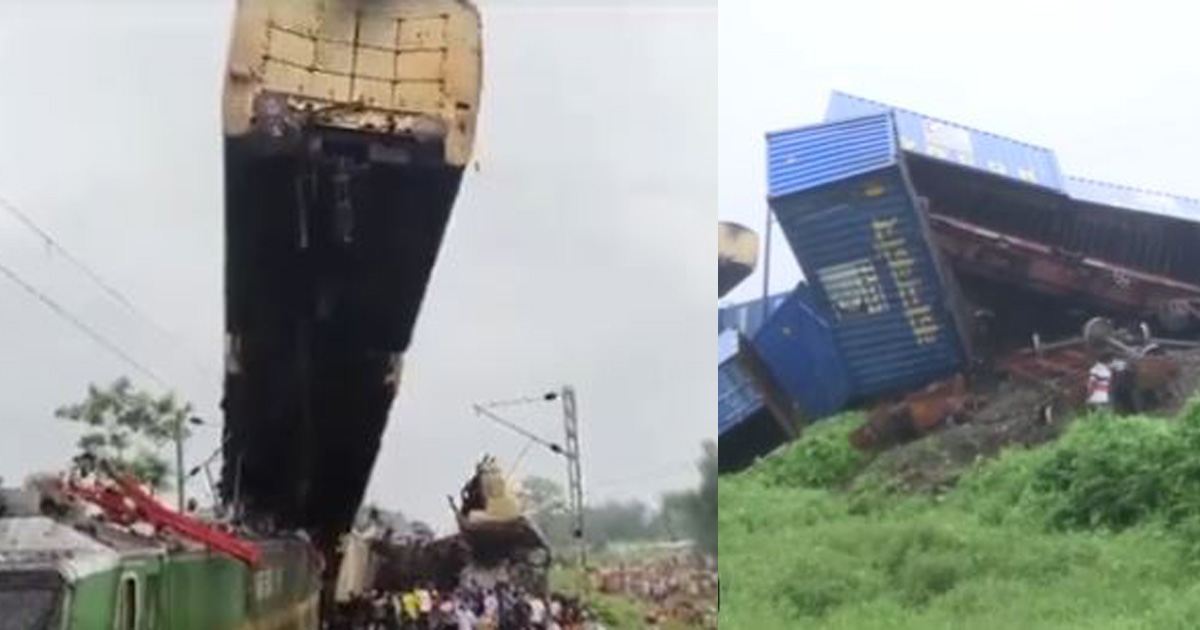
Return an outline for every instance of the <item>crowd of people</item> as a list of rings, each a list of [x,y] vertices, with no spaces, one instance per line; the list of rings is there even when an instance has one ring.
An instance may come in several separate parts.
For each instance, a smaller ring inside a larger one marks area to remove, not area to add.
[[[672,619],[697,627],[716,627],[716,606],[718,594],[718,581],[716,569],[712,562],[702,557],[687,555],[670,555],[628,563],[623,563],[600,570],[593,576],[593,587],[604,593],[632,597],[643,601],[651,611],[648,623],[653,624]]]
[[[375,591],[358,596],[344,607],[344,616],[330,625],[330,630],[597,630],[601,627],[593,621],[577,599],[553,594],[545,598],[508,583],[501,582],[489,587],[472,584],[447,592],[439,591],[431,585],[425,584],[404,592],[391,593]]]

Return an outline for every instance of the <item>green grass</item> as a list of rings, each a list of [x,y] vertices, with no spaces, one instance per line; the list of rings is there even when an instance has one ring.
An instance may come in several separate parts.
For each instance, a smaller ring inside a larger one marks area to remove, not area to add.
[[[852,429],[857,419],[845,416],[742,475],[722,478],[719,483],[720,558],[722,565],[721,628],[889,629],[1167,629],[1200,627],[1200,474],[1200,408],[1194,407],[1178,421],[1097,416],[1079,419],[1060,441],[1035,449],[1011,451],[968,472],[956,488],[942,496],[887,494],[854,484],[852,492],[841,488],[867,465],[838,437]],[[833,463],[827,474],[815,469]]]

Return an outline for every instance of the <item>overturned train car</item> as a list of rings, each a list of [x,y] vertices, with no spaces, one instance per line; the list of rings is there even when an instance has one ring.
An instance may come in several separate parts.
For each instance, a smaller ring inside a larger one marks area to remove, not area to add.
[[[1103,315],[1129,323],[1144,322],[1174,335],[1196,333],[1200,319],[1200,201],[1064,176],[1053,151],[859,97],[834,93],[824,123],[767,133],[768,201],[807,281],[811,316],[828,328],[829,353],[758,338],[722,343],[719,416],[723,447],[736,426],[752,444],[736,452],[762,451],[794,436],[780,422],[741,422],[740,417],[787,417],[770,411],[771,391],[810,388],[842,391],[844,405],[870,404],[912,391],[1028,345],[1032,335],[1074,335],[1092,316]],[[755,369],[765,363],[753,357],[780,352],[796,365],[814,366],[817,374]]]
[[[853,96],[835,93],[829,105],[827,128],[879,114],[888,116],[891,141],[931,231],[931,240],[959,280],[972,313],[987,311],[1000,328],[987,331],[992,344],[1026,343],[1036,325],[1044,332],[1074,331],[1092,314],[1145,322],[1175,335],[1195,330],[1200,323],[1200,225],[1200,200],[1069,177],[1060,170],[1055,153],[1048,149]],[[837,146],[841,152],[851,150],[844,136]]]
[[[861,98],[834,93],[825,123],[768,133],[769,203],[813,289],[816,312],[829,321],[850,371],[852,398],[866,398],[911,390],[965,368],[972,359],[996,356],[1028,344],[1032,334],[1074,334],[1094,314],[1131,322],[1145,321],[1174,335],[1197,330],[1200,319],[1200,201],[1073,178],[1062,174],[1053,151]]]
[[[224,94],[227,373],[225,379],[224,499],[238,503],[249,518],[311,532],[327,550],[351,524],[371,472],[400,375],[400,368],[472,147],[480,92],[480,19],[475,7],[463,0],[239,0]]]

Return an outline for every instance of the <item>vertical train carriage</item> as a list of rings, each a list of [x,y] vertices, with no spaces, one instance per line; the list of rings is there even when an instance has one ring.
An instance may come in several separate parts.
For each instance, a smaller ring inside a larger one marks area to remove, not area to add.
[[[464,0],[238,0],[224,99],[227,365],[225,387],[224,498],[239,505],[247,517],[273,527],[307,529],[327,551],[351,523],[368,480],[399,379],[400,367],[473,143],[481,76],[480,22],[477,10]]]

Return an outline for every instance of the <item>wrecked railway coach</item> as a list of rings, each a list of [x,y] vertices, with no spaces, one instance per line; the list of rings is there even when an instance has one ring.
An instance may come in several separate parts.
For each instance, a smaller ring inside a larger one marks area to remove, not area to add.
[[[830,124],[847,116],[891,114],[894,136],[915,191],[926,204],[935,239],[957,273],[1022,289],[1028,294],[1065,300],[1106,314],[1147,319],[1175,334],[1198,324],[1196,302],[1200,294],[1200,201],[1065,176],[1052,150],[846,94],[833,93],[826,117]]]
[[[1200,323],[1200,202],[1063,176],[1053,151],[875,102],[835,93],[824,123],[767,134],[768,201],[814,293],[814,308],[830,323],[850,375],[852,400],[906,392],[964,369],[984,351],[1002,353],[1027,344],[1031,334],[1074,330],[1097,313],[1126,321],[1145,320],[1175,335]]]
[[[227,370],[225,377],[222,495],[253,522],[310,532],[327,553],[352,522],[368,482],[400,378],[400,369],[473,144],[481,83],[480,14],[467,0],[238,0],[224,94]]]
[[[969,351],[962,314],[956,311],[954,278],[943,267],[902,162],[891,115],[884,113],[768,134],[769,204],[811,287],[815,312],[828,322],[846,366],[852,397],[861,398],[912,389],[959,371]]]
[[[875,102],[835,93],[825,123],[767,133],[768,202],[805,276],[809,313],[828,330],[831,369],[812,345],[787,348],[784,339],[767,335],[776,316],[749,342],[727,330],[721,339],[719,401],[722,471],[729,462],[741,466],[795,435],[772,393],[793,393],[821,382],[837,382],[839,405],[824,410],[826,416],[848,405],[877,405],[873,421],[854,437],[858,446],[870,449],[906,437],[887,433],[898,427],[913,435],[928,431],[969,404],[962,375],[981,363],[1040,382],[1063,376],[1024,369],[1054,363],[1039,357],[1030,364],[1019,351],[1032,339],[1071,336],[1096,314],[1134,325],[1146,320],[1174,334],[1200,323],[1200,201],[1063,176],[1053,151]],[[753,329],[753,315],[764,311],[760,303],[723,309],[719,325]],[[781,369],[763,357],[774,355],[811,370]],[[1086,362],[1064,367],[1073,384],[1086,374]]]

